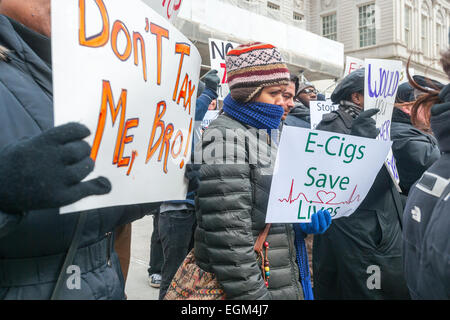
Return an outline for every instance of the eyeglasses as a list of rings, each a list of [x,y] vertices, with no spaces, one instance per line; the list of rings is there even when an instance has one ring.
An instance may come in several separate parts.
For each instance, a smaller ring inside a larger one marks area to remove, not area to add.
[[[319,92],[315,89],[306,89],[302,91],[301,90],[300,94],[302,93],[309,94],[313,93],[317,95],[318,93]]]

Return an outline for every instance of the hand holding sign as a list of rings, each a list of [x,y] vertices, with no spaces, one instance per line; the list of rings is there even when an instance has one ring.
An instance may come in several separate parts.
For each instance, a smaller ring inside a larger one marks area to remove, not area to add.
[[[0,176],[2,180],[0,187],[0,210],[11,213],[42,209],[55,208],[72,203],[88,196],[105,194],[111,192],[111,183],[102,176],[86,182],[80,182],[94,169],[94,162],[90,157],[90,146],[82,140],[90,134],[89,129],[80,124],[70,123],[50,129],[40,135],[7,147],[2,150],[0,160]]]
[[[331,224],[332,220],[330,213],[326,210],[319,210],[318,212],[314,213],[311,217],[311,222],[309,223],[300,224],[300,227],[304,233],[309,234],[323,234],[328,228]]]

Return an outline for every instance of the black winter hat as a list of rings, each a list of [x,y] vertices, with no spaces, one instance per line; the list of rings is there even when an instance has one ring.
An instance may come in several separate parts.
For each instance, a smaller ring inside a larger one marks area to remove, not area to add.
[[[365,92],[364,91],[365,82],[364,84],[365,74],[365,68],[361,68],[351,73],[344,78],[337,86],[333,92],[331,96],[332,102],[336,104],[343,100],[347,99],[353,93]]]
[[[395,102],[398,103],[410,102],[415,100],[414,94],[414,90],[412,86],[407,82],[405,82],[398,87],[398,89]]]

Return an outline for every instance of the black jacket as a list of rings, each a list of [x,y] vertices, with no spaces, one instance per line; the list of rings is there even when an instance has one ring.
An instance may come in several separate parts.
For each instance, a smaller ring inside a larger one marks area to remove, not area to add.
[[[58,208],[27,212],[23,216],[0,211],[0,299],[49,299],[53,290],[76,227],[79,214],[70,214],[60,215]],[[0,45],[8,49],[8,60],[0,60],[0,152],[5,145],[14,143],[21,139],[39,135],[42,131],[53,127],[53,109],[52,76],[50,50],[50,39],[36,33],[0,14]],[[81,277],[80,289],[71,290],[64,284],[60,299],[124,299],[124,282],[118,258],[113,247],[113,232],[117,226],[125,224],[141,217],[152,208],[136,205],[95,210],[89,211],[79,248],[72,264],[80,267]]]
[[[392,148],[396,163],[400,179],[400,185],[403,194],[407,196],[411,187],[432,164],[440,158],[440,152],[437,144],[437,140],[431,135],[424,133],[413,126],[409,115],[397,108],[394,108],[391,127],[391,138],[393,142]]]
[[[284,122],[285,125],[299,127],[306,128],[310,129],[310,109],[301,103],[300,102],[296,102],[294,107],[287,116],[285,121]]]
[[[405,258],[404,267],[407,284],[413,299],[450,299],[450,242],[449,238],[450,222],[450,126],[450,100],[438,106],[446,108],[446,112],[431,117],[431,126],[434,134],[437,138],[442,155],[423,175],[415,185],[411,188],[406,206],[403,215],[403,224],[404,252]],[[450,92],[450,86],[448,85],[440,93]]]
[[[313,249],[314,290],[316,299],[408,299],[409,297],[403,274],[403,269],[401,228],[399,221],[402,210],[401,201],[388,172],[384,165],[379,172],[366,198],[352,215],[334,220],[329,229],[322,235],[315,235]],[[329,131],[346,134],[350,134],[353,118],[347,113],[340,109],[325,115],[317,127],[318,130]],[[379,272],[380,288],[367,286],[371,276],[376,277],[376,267]]]
[[[255,300],[260,299],[303,299],[303,293],[299,278],[299,271],[296,261],[295,236],[292,224],[272,224],[267,240],[270,245],[268,252],[270,268],[269,288],[265,286],[262,276],[260,264],[252,248],[260,232],[264,229],[276,147],[272,144],[267,153],[259,149],[263,143],[258,144],[257,133],[252,133],[251,128],[222,113],[203,134],[203,141],[195,147],[202,147],[204,160],[200,170],[200,182],[196,197],[196,213],[198,225],[195,234],[195,255],[198,266],[205,271],[214,273],[224,289],[227,299]],[[258,132],[263,135],[261,142],[267,141],[267,132]],[[248,158],[259,155],[258,164]],[[216,153],[212,159],[206,157],[212,152]],[[237,141],[230,135],[233,131],[236,135]],[[242,156],[241,161],[236,162],[238,154]],[[223,164],[221,154],[226,162]],[[247,137],[249,142],[245,143]]]

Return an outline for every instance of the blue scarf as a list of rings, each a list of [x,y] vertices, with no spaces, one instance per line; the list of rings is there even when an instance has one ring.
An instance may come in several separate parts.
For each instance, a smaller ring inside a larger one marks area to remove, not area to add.
[[[277,129],[281,121],[284,111],[281,106],[258,102],[254,102],[242,103],[234,100],[230,94],[224,99],[223,111],[235,119],[243,123],[258,129]]]
[[[304,234],[301,229],[299,224],[293,224],[295,234],[296,256],[300,274],[300,278],[303,290],[305,300],[314,300],[313,292],[311,283],[311,279],[309,271],[309,266],[307,252],[305,243],[304,238]]]

